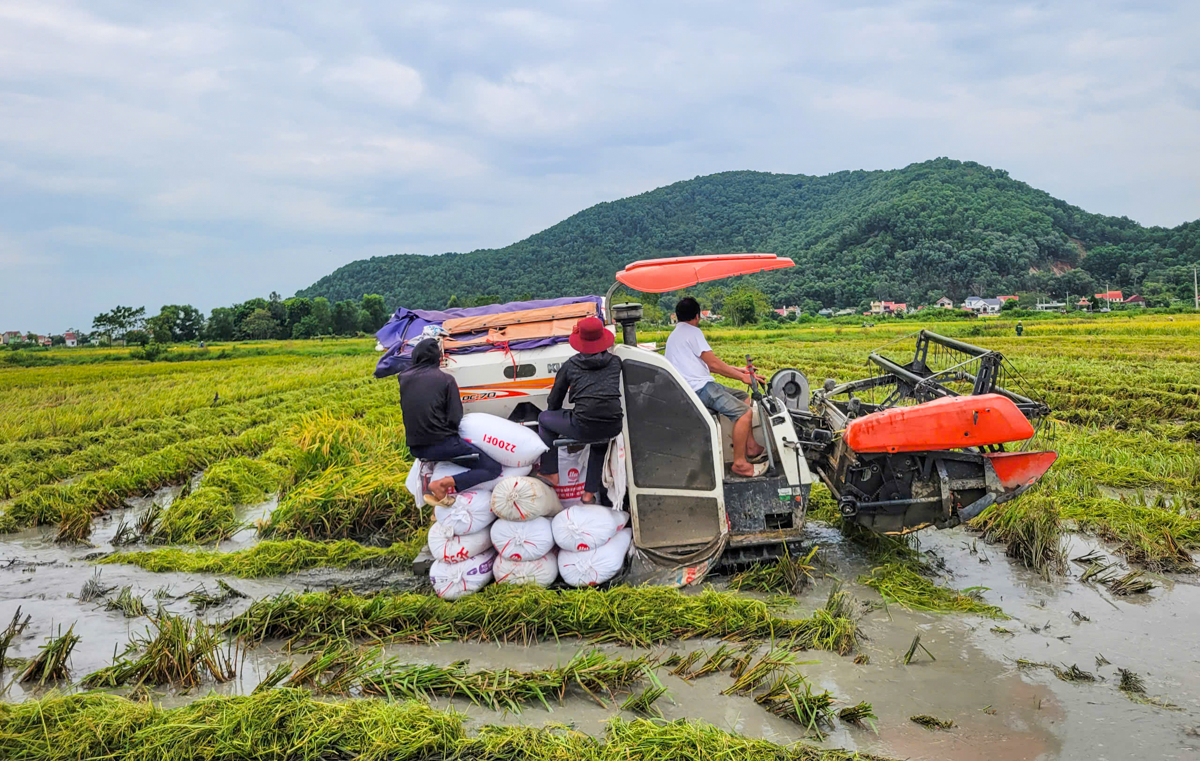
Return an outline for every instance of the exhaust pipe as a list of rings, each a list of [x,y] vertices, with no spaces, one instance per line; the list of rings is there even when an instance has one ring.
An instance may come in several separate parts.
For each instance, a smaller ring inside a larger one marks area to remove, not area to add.
[[[612,305],[613,320],[622,326],[622,342],[628,346],[637,346],[636,324],[643,318],[643,304],[636,302]]]

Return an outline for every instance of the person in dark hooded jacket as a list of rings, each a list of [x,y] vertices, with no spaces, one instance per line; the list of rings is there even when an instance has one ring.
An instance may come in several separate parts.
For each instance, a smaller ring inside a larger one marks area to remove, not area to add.
[[[458,387],[453,377],[440,370],[442,352],[436,339],[424,339],[414,348],[410,367],[399,375],[402,414],[408,447],[414,456],[425,461],[446,461],[466,455],[477,454],[479,459],[466,465],[472,469],[458,475],[430,482],[425,500],[432,505],[448,506],[454,502],[449,490],[466,491],[476,485],[500,477],[501,465],[476,447],[462,439],[458,429],[464,414]]]
[[[569,339],[569,344],[580,353],[572,356],[559,370],[547,401],[547,410],[539,414],[539,434],[550,449],[542,456],[539,473],[554,485],[558,484],[558,450],[552,445],[555,439],[564,437],[584,441],[599,441],[614,438],[622,433],[623,415],[621,404],[621,360],[609,351],[614,342],[613,336],[598,317],[586,317],[578,323]],[[602,445],[593,446],[586,472],[583,501],[587,503],[595,502],[595,494],[599,491],[605,451]],[[572,410],[562,410],[563,402],[569,399],[573,406]]]

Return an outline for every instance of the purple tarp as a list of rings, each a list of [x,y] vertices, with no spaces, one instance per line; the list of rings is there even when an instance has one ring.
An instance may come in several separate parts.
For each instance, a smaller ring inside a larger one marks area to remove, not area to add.
[[[550,299],[513,302],[476,307],[441,310],[412,310],[399,307],[386,325],[376,333],[377,340],[386,350],[378,363],[374,374],[376,378],[385,378],[403,371],[409,364],[412,347],[405,345],[408,340],[421,335],[425,327],[432,325],[440,325],[448,319],[496,314],[587,302],[595,303],[602,308],[603,298],[598,296],[581,296]],[[567,341],[566,336],[513,341],[507,346],[511,349],[532,349]],[[462,354],[493,350],[493,346],[477,346],[454,350],[448,353]]]

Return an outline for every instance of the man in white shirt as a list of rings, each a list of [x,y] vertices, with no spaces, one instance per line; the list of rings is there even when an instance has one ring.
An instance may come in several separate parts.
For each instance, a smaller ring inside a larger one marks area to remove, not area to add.
[[[666,343],[665,357],[679,372],[708,409],[734,421],[733,439],[734,459],[732,470],[737,475],[752,476],[755,470],[746,457],[758,455],[762,450],[751,436],[752,416],[747,394],[734,390],[715,382],[712,372],[749,384],[751,379],[750,371],[729,365],[715,355],[699,327],[700,307],[695,298],[685,297],[678,302],[675,309],[678,323]]]

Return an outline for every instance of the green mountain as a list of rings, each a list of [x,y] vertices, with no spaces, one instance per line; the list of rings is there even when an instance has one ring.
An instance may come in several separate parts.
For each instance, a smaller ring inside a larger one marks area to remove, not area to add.
[[[433,256],[395,255],[351,262],[297,294],[335,301],[382,293],[389,307],[443,308],[452,297],[461,304],[605,292],[622,266],[638,259],[726,252],[770,252],[794,258],[796,268],[747,278],[777,305],[855,306],[875,298],[926,304],[944,295],[959,300],[972,293],[994,294],[1034,291],[1060,297],[1090,293],[1105,286],[1191,298],[1192,265],[1200,260],[1200,221],[1173,228],[1146,228],[1129,219],[1091,214],[1012,178],[1003,170],[943,158],[889,171],[845,171],[820,177],[741,171],[699,177],[621,200],[598,204],[526,239],[503,248]]]

